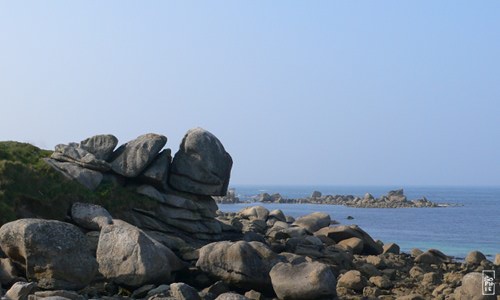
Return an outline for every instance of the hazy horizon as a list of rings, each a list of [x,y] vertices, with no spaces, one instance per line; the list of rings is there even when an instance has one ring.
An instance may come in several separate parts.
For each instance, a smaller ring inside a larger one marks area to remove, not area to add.
[[[218,1],[146,2],[120,1],[94,2],[34,2],[2,1],[0,7],[0,102],[3,111],[0,120],[0,140],[26,141],[49,150],[59,143],[78,142],[95,134],[112,133],[123,143],[145,133],[154,132],[168,136],[167,147],[176,152],[185,132],[192,127],[203,127],[218,137],[234,160],[230,185],[435,186],[500,186],[500,57],[500,1],[486,1],[475,3],[466,1],[372,2],[287,1],[227,2]]]

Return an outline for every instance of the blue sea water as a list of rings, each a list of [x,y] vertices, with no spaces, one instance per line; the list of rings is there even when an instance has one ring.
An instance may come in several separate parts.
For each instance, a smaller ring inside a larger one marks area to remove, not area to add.
[[[269,210],[280,209],[287,215],[297,217],[317,211],[325,212],[342,224],[357,224],[367,232],[375,239],[379,239],[385,243],[395,242],[400,246],[402,251],[408,252],[413,248],[424,250],[431,248],[437,248],[446,254],[460,259],[465,257],[468,252],[475,250],[482,251],[491,261],[496,253],[500,253],[500,187],[413,187],[403,187],[408,200],[415,199],[424,196],[431,201],[439,203],[454,203],[462,206],[437,208],[400,208],[392,209],[362,208],[354,208],[341,206],[310,204],[254,204],[266,206]],[[367,191],[376,197],[386,194],[390,190],[401,188],[393,186],[246,186],[241,186],[234,186],[240,199],[250,200],[255,196],[263,192],[271,193],[279,193],[286,198],[302,198],[310,195],[315,189],[326,195],[348,194],[362,197]],[[235,212],[251,204],[220,204],[219,209],[226,212]],[[354,220],[346,220],[347,216],[353,216]]]

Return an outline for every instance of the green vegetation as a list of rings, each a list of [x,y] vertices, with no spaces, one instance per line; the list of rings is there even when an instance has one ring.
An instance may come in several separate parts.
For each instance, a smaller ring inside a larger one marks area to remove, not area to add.
[[[114,217],[119,217],[133,207],[150,209],[157,205],[155,201],[147,197],[135,193],[132,189],[108,182],[100,185],[95,191],[91,191],[78,183],[68,179],[44,162],[43,158],[50,156],[52,152],[40,149],[30,144],[9,141],[0,143],[0,225],[19,218],[28,217],[39,217],[53,219],[64,220],[72,203],[77,202],[87,202],[101,205],[108,209]]]

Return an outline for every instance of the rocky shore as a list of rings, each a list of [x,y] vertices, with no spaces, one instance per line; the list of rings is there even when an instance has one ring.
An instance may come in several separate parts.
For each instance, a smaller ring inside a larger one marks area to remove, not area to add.
[[[410,253],[401,253],[398,244],[376,241],[359,226],[334,225],[329,214],[318,212],[295,219],[278,210],[270,211],[261,206],[248,207],[236,213],[219,212],[214,198],[226,195],[232,163],[231,157],[214,135],[198,127],[187,132],[173,159],[169,149],[162,150],[167,142],[166,136],[155,134],[143,135],[116,148],[118,141],[112,134],[95,136],[78,143],[57,146],[54,152],[42,150],[28,144],[0,142],[0,296],[4,299],[163,299],[167,300],[304,299],[497,299],[497,296],[481,296],[483,270],[500,271],[500,254],[493,262],[477,251],[470,252],[464,262],[458,262],[436,249],[421,250],[415,249]],[[499,279],[493,279],[492,283],[498,293]]]
[[[430,201],[425,197],[417,199],[408,200],[404,193],[403,189],[389,191],[386,195],[376,198],[368,192],[362,198],[357,196],[349,195],[323,195],[318,191],[314,191],[310,197],[302,198],[285,198],[279,193],[272,194],[264,193],[260,194],[249,202],[274,203],[301,204],[316,204],[339,205],[360,208],[422,208],[439,207],[456,206],[456,204],[442,203],[437,203]],[[224,204],[239,203],[240,199],[235,196],[235,192],[233,189],[232,193],[225,196],[215,197],[216,202]]]

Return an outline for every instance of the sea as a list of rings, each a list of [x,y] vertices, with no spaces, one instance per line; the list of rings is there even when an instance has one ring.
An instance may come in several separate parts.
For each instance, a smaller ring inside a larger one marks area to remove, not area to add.
[[[248,206],[261,205],[270,210],[281,209],[285,214],[296,218],[314,212],[324,212],[330,214],[331,218],[344,225],[357,224],[376,240],[380,240],[385,243],[397,243],[403,252],[409,252],[414,248],[425,250],[435,248],[459,260],[463,260],[470,251],[480,251],[493,261],[495,254],[500,253],[500,187],[469,187],[417,186],[288,186],[233,185],[240,200],[254,201],[256,196],[265,192],[270,194],[279,193],[285,198],[302,198],[310,196],[313,191],[319,191],[324,195],[352,195],[362,197],[368,192],[377,197],[387,194],[388,191],[403,188],[405,194],[409,200],[425,197],[432,202],[452,205],[444,207],[432,208],[355,208],[335,205],[313,204],[266,204],[258,203],[219,204],[219,210],[226,212],[236,212]],[[349,215],[354,219],[346,219]]]

